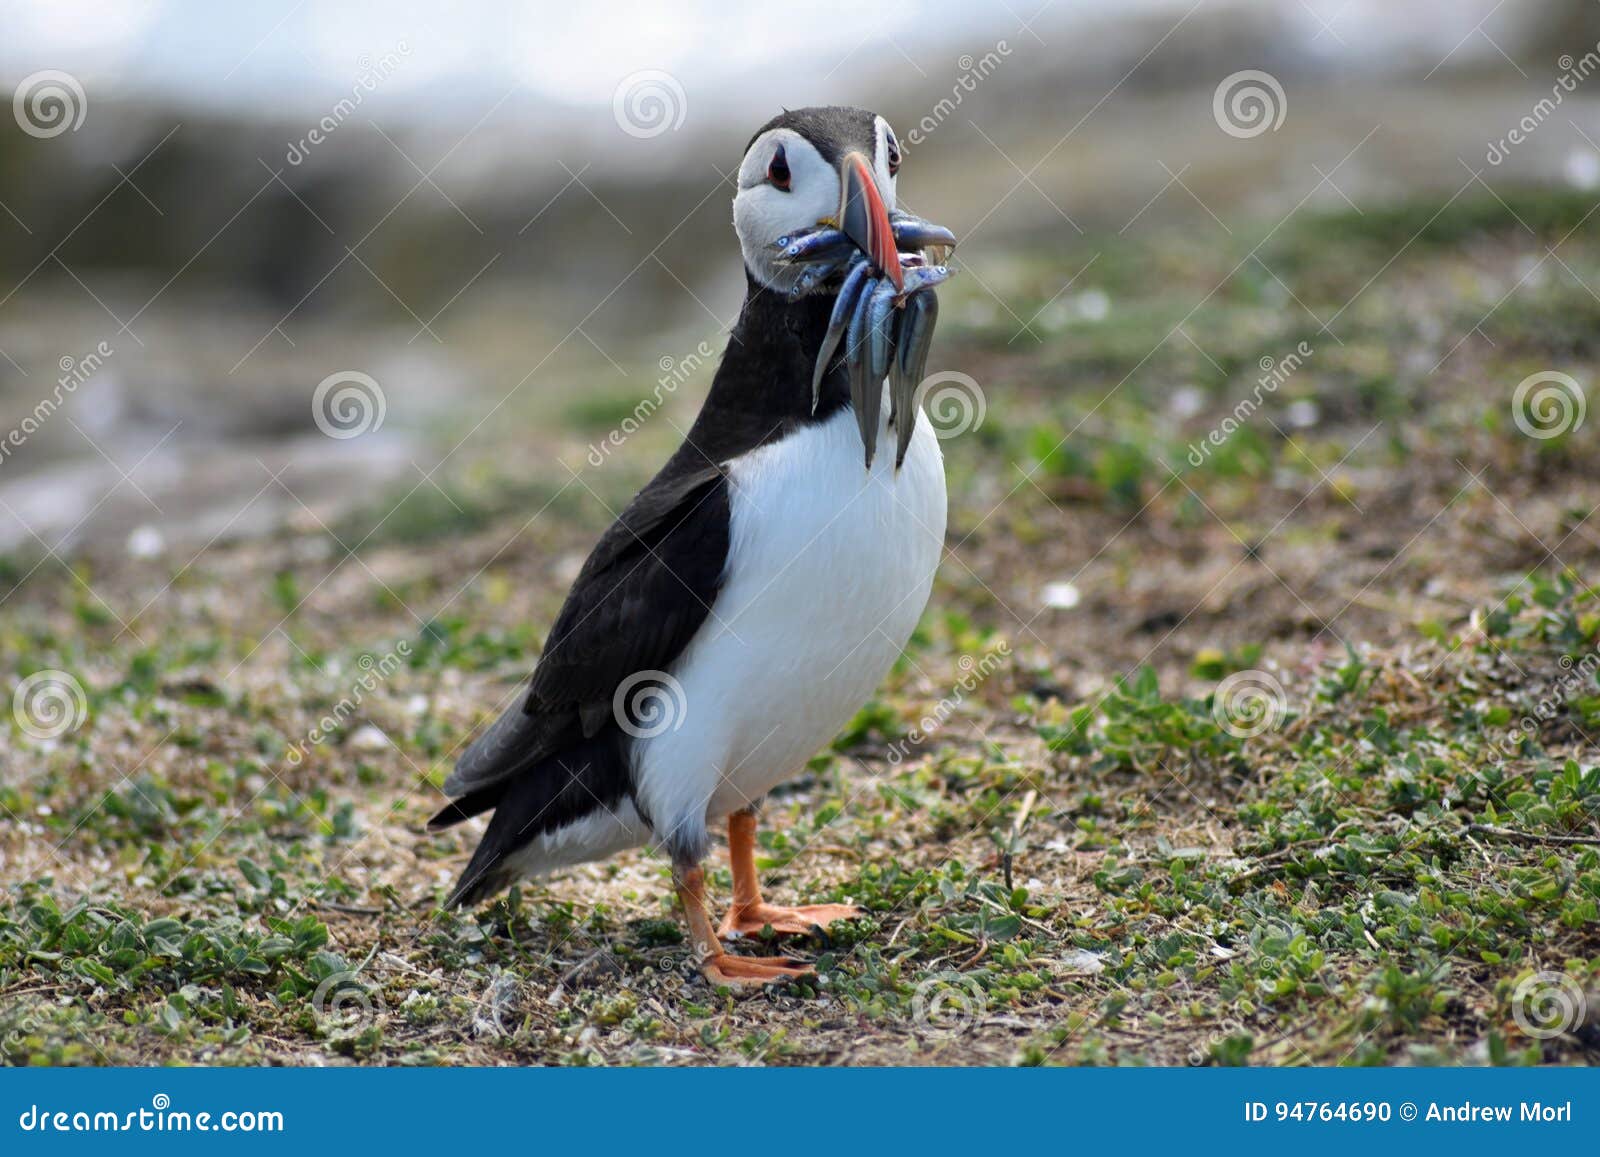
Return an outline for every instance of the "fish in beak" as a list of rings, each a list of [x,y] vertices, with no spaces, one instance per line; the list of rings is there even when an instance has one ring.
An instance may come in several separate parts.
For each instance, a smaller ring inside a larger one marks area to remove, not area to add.
[[[897,294],[905,288],[898,249],[888,213],[869,161],[858,151],[845,154],[841,168],[841,203],[838,219],[841,230],[878,270],[894,284]]]
[[[891,387],[890,425],[896,430],[896,469],[904,460],[916,422],[917,398],[938,311],[933,289],[954,271],[943,262],[957,240],[951,231],[904,212],[889,214],[869,161],[861,152],[847,152],[840,166],[841,196],[837,222],[819,222],[817,227],[781,237],[773,244],[781,261],[807,267],[792,293],[796,297],[823,286],[839,273],[843,278],[814,367],[812,409],[818,406],[825,375],[841,345],[852,406],[858,422],[868,470],[875,456],[884,381]]]

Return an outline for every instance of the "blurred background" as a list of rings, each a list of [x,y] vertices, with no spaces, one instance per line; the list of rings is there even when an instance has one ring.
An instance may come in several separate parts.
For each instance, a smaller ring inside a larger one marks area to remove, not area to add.
[[[743,292],[729,217],[730,174],[752,129],[786,105],[857,102],[884,112],[910,146],[902,197],[914,209],[957,230],[965,274],[947,297],[947,330],[995,326],[1015,352],[1118,309],[1112,263],[1085,269],[1105,238],[1145,237],[1174,246],[1232,223],[1452,194],[1481,170],[1497,192],[1517,185],[1583,191],[1600,184],[1599,89],[1578,81],[1538,130],[1491,163],[1492,148],[1600,37],[1600,8],[1586,1],[1423,0],[1402,6],[1373,0],[1001,2],[610,5],[359,3],[332,10],[288,0],[236,3],[0,3],[0,73],[16,114],[0,130],[0,427],[35,426],[0,456],[0,550],[23,557],[105,548],[137,555],[261,534],[308,516],[331,525],[369,505],[469,524],[582,466],[590,445],[670,376],[673,423],[685,427]],[[1280,85],[1286,130],[1220,132],[1214,102],[1220,78],[1249,67]],[[313,419],[316,388],[333,374],[380,398],[360,438],[327,438]],[[654,466],[648,453],[596,490],[622,497]]]
[[[0,244],[0,667],[17,673],[1,759],[0,1060],[60,1063],[599,1060],[1221,1063],[1557,1061],[1594,1046],[1531,1031],[1516,970],[1567,968],[1596,990],[1596,871],[1600,508],[1588,401],[1600,372],[1600,13],[1597,0],[1044,0],[659,4],[1,1]],[[905,147],[900,203],[957,233],[956,276],[943,285],[925,414],[943,439],[950,503],[946,550],[925,615],[885,684],[768,810],[762,837],[782,895],[863,901],[881,925],[828,968],[824,999],[707,1015],[676,965],[666,862],[646,851],[579,868],[473,917],[432,918],[481,829],[423,830],[458,750],[521,693],[572,578],[614,513],[672,452],[693,420],[744,295],[729,180],[753,131],[783,107],[855,102],[885,114]],[[375,1022],[333,1030],[321,1014],[330,979],[361,971],[388,990]],[[917,1035],[939,1005],[973,1012],[966,1030]]]

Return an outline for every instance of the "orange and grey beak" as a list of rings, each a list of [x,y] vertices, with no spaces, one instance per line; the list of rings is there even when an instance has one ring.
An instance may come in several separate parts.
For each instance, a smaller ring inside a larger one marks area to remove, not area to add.
[[[844,156],[841,168],[842,201],[839,216],[840,229],[899,290],[903,290],[904,282],[896,243],[886,207],[877,185],[870,162],[862,153],[852,151]]]

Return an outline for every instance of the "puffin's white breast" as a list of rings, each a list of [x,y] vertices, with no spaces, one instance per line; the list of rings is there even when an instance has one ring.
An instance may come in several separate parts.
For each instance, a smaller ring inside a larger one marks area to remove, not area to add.
[[[941,451],[927,420],[920,418],[902,469],[895,471],[893,432],[880,432],[877,459],[867,472],[853,411],[848,409],[730,463],[731,540],[723,586],[706,622],[671,672],[683,687],[681,726],[637,743],[636,789],[660,836],[680,823],[711,821],[745,806],[793,775],[847,722],[887,673],[921,616],[942,553],[946,519],[946,495]]]

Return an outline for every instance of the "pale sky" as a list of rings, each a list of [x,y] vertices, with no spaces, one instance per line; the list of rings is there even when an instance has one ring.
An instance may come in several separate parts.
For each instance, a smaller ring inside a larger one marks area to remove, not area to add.
[[[643,69],[662,70],[705,92],[738,78],[762,77],[814,89],[843,70],[906,69],[950,70],[949,50],[986,52],[997,38],[1030,39],[1025,22],[1052,38],[1112,13],[1163,12],[1198,20],[1229,6],[1277,7],[1312,51],[1362,54],[1406,44],[1451,44],[1470,38],[1464,52],[1488,51],[1471,30],[1495,6],[1492,0],[1416,0],[1399,9],[1389,0],[1158,0],[818,0],[766,4],[748,0],[617,0],[611,3],[509,3],[505,0],[358,0],[337,4],[303,0],[0,0],[0,78],[9,86],[41,68],[67,70],[90,88],[282,114],[320,106],[348,91],[368,61],[406,46],[410,52],[374,99],[415,113],[480,107],[515,85],[530,95],[586,106],[609,103],[621,78]]]

